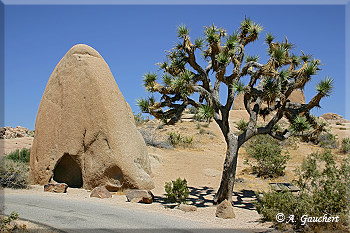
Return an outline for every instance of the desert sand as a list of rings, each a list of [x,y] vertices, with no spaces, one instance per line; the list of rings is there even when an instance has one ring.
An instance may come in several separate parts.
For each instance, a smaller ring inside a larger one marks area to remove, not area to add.
[[[248,165],[243,163],[248,156],[244,148],[240,149],[237,175],[235,179],[239,179],[235,186],[234,208],[236,219],[221,219],[215,217],[216,206],[212,202],[216,191],[219,186],[226,147],[223,136],[214,121],[208,126],[204,123],[186,121],[180,122],[175,126],[169,126],[159,127],[160,123],[153,119],[140,127],[155,133],[157,140],[165,140],[169,132],[177,132],[185,136],[193,136],[193,145],[185,148],[181,146],[171,149],[159,148],[148,146],[148,152],[150,157],[155,187],[152,191],[155,196],[155,201],[151,204],[140,204],[127,202],[124,193],[115,193],[111,199],[105,199],[89,198],[90,190],[68,188],[68,193],[51,193],[43,192],[43,186],[33,185],[28,190],[21,190],[5,189],[5,193],[9,194],[14,193],[45,195],[55,196],[59,198],[67,198],[98,202],[104,202],[109,204],[160,212],[168,215],[172,215],[206,223],[209,228],[249,229],[253,232],[270,229],[271,223],[259,223],[259,216],[254,207],[255,191],[269,190],[269,182],[291,182],[295,177],[293,170],[300,165],[302,160],[310,153],[324,150],[318,146],[300,142],[290,142],[294,146],[287,147],[291,158],[288,162],[285,176],[273,179],[262,179],[251,173]],[[165,198],[164,184],[179,177],[186,178],[191,192],[188,203],[197,206],[198,210],[194,212],[184,212],[170,207],[174,206],[166,203]],[[29,137],[24,138],[4,139],[0,142],[0,151],[4,151],[5,154],[18,148],[30,148],[33,138]],[[350,123],[335,124],[335,122],[331,124],[331,132],[338,135],[338,142],[344,137],[350,137]],[[232,125],[241,119],[247,119],[247,112],[238,110],[231,113],[230,121]],[[332,149],[337,162],[345,156],[337,149]]]

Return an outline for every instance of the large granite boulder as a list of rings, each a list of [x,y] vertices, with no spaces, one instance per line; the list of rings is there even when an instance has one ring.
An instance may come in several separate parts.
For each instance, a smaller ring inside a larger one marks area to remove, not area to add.
[[[46,184],[53,180],[62,183],[66,183],[70,187],[82,187],[86,189],[92,189],[98,186],[104,186],[111,191],[129,188],[134,188],[150,190],[154,188],[146,145],[142,137],[136,128],[131,110],[120,91],[107,64],[98,52],[86,45],[79,44],[70,49],[57,65],[50,77],[41,101],[36,119],[34,139],[30,158],[31,178],[33,183]]]

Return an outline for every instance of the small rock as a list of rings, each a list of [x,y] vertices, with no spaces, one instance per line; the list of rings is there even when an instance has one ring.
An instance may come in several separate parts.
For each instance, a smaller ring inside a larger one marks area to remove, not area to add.
[[[64,183],[50,183],[45,185],[44,186],[44,191],[47,192],[64,193],[68,192],[67,191],[68,185]]]
[[[228,219],[235,218],[235,216],[232,205],[231,204],[228,200],[224,200],[217,206],[216,213],[216,217],[222,218],[224,219]]]
[[[90,197],[105,198],[110,198],[112,197],[111,193],[107,190],[105,186],[100,186],[102,187],[97,187],[93,189],[90,195]]]
[[[185,212],[197,211],[197,207],[192,205],[182,204],[181,204],[176,208]]]
[[[126,197],[129,202],[143,203],[150,204],[153,202],[153,198],[154,196],[151,191],[134,189],[127,189],[125,192]]]

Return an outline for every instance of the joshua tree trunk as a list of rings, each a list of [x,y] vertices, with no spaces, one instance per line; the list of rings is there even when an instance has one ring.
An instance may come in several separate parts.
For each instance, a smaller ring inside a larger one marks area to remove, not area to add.
[[[219,189],[214,199],[214,203],[220,203],[224,200],[227,199],[230,203],[232,200],[233,188],[234,186],[236,171],[238,154],[239,146],[238,136],[237,136],[230,132],[225,138],[226,140],[227,148],[226,152],[226,156],[223,169],[222,177]]]

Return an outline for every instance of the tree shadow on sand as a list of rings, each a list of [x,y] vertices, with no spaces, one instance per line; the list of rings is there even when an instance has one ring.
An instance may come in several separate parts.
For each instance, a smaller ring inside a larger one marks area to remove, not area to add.
[[[211,187],[203,186],[198,188],[192,187],[188,187],[190,192],[188,199],[188,204],[193,205],[197,207],[209,207],[214,205],[214,198],[216,190]],[[250,190],[243,190],[239,192],[234,192],[233,201],[233,205],[238,208],[248,209],[253,211],[255,208],[253,203],[256,198],[254,191]],[[169,203],[165,197],[161,196],[154,196],[154,202],[160,203],[166,207],[171,208],[175,207],[177,204]]]

